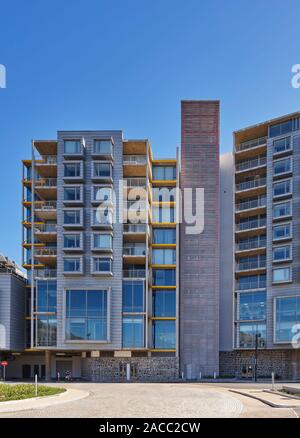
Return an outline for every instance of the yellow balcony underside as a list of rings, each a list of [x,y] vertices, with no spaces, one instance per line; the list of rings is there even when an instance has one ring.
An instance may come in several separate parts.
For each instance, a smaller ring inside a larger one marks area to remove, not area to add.
[[[148,319],[161,321],[163,320],[168,321],[175,321],[176,319],[176,317],[151,317]]]
[[[176,264],[153,264],[151,265],[150,266],[154,269],[176,269]]]
[[[176,248],[177,245],[175,244],[177,243],[173,244],[157,244],[153,243],[151,244],[152,248]]]
[[[176,204],[176,202],[164,201],[152,201],[152,205],[155,206],[169,207],[168,206],[174,207]]]
[[[176,289],[176,285],[172,286],[163,286],[151,285],[153,286],[149,286],[154,290],[159,289],[163,289],[167,290],[172,289]]]
[[[151,223],[152,227],[176,227],[177,224],[174,222],[153,222]]]
[[[172,186],[176,186],[177,182],[177,180],[153,180],[151,181],[153,186],[163,186],[167,187]]]
[[[151,352],[155,352],[170,353],[176,353],[176,349],[152,349],[148,350]]]
[[[156,159],[152,160],[152,164],[155,165],[177,165],[177,159],[173,158],[175,159]]]

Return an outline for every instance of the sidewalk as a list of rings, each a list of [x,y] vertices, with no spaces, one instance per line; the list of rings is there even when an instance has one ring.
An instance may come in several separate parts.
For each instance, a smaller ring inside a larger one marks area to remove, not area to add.
[[[275,408],[300,408],[300,397],[295,397],[287,395],[280,393],[277,388],[273,391],[269,389],[259,389],[229,389],[230,392],[246,396],[255,399]]]
[[[4,413],[21,411],[26,410],[36,410],[45,408],[56,405],[63,404],[69,402],[76,401],[87,397],[90,395],[88,391],[73,389],[65,389],[67,390],[63,393],[56,395],[40,397],[33,398],[21,400],[9,401],[4,402],[0,402],[0,413]]]

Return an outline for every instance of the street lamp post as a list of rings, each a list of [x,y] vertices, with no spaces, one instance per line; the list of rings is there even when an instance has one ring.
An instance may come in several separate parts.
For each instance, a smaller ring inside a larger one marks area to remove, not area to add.
[[[261,334],[256,331],[255,338],[255,361],[254,374],[255,382],[257,382],[257,370],[258,354],[258,341],[261,336]]]

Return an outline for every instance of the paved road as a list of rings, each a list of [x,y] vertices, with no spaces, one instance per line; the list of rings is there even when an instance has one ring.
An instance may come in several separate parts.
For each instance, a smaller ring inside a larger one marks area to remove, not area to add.
[[[90,395],[84,399],[38,410],[29,410],[20,412],[1,414],[0,417],[69,417],[74,418],[97,417],[107,418],[118,417],[166,417],[181,418],[196,417],[200,418],[207,417],[296,417],[296,412],[291,409],[275,409],[255,400],[229,392],[229,388],[220,385],[200,384],[135,384],[71,383],[63,386],[89,391]]]

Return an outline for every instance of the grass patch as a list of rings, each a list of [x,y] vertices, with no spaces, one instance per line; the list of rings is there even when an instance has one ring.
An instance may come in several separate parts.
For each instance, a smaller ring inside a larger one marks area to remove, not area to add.
[[[0,384],[0,402],[6,401],[26,399],[36,397],[35,390],[35,384],[18,384],[14,385],[6,384]],[[42,385],[38,385],[38,397],[49,396],[59,394],[66,391],[62,388],[51,387]]]

